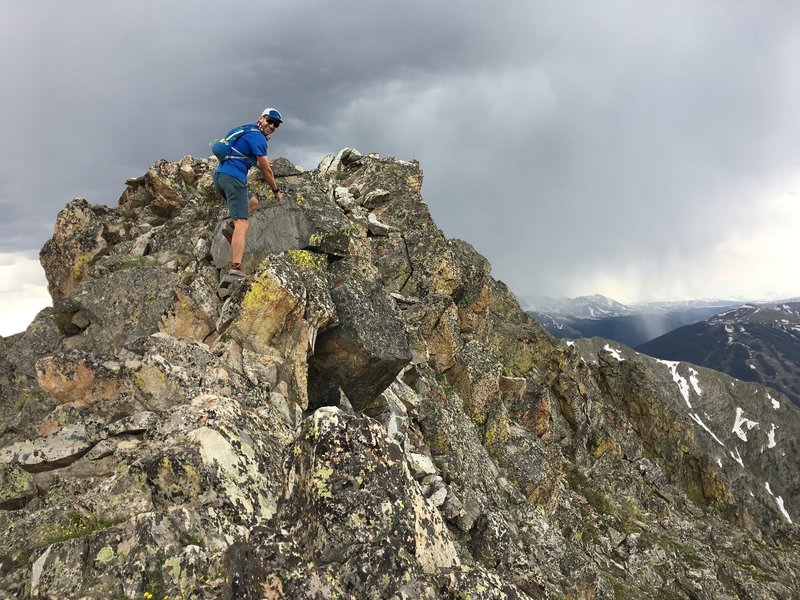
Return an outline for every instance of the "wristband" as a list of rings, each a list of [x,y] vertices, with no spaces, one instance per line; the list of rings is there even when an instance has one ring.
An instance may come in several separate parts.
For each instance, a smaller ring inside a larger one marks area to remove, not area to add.
[[[275,194],[281,191],[280,190],[279,188],[276,188],[271,190],[273,194]]]

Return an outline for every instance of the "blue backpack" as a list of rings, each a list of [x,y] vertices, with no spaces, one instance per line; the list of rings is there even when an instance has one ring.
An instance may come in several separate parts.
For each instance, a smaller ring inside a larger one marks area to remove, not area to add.
[[[244,125],[233,129],[223,138],[214,142],[212,146],[212,153],[222,162],[229,159],[247,159],[247,156],[234,147],[235,142],[245,133],[253,131],[261,132],[257,127]]]

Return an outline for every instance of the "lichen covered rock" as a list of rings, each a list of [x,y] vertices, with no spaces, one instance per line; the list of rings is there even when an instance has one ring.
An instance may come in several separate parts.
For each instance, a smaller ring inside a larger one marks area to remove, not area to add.
[[[303,424],[296,440],[289,448],[284,487],[275,519],[248,542],[234,551],[238,577],[233,589],[235,597],[258,598],[271,592],[280,597],[312,597],[316,587],[323,596],[326,586],[334,597],[360,596],[372,598],[387,598],[403,589],[410,581],[426,578],[442,569],[459,565],[460,561],[440,514],[425,500],[408,471],[402,448],[386,436],[385,429],[369,418],[348,416],[336,408],[321,408]],[[334,582],[327,584],[333,563],[337,566]]]

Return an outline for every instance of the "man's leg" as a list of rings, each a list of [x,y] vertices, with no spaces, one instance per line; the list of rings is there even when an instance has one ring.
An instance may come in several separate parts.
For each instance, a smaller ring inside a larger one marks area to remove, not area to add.
[[[226,174],[220,174],[217,178],[221,187],[225,188],[230,219],[234,226],[230,241],[231,245],[231,271],[241,270],[246,241],[246,235],[248,224],[249,207],[252,203],[248,196],[245,183]]]
[[[233,255],[237,254],[233,249],[233,239],[237,220],[233,219],[228,221],[222,231],[223,234],[231,245]],[[259,204],[257,197],[254,195],[248,200],[248,211],[250,215],[256,210]],[[245,224],[245,229],[247,228],[247,224]],[[231,262],[237,262],[235,259]]]
[[[232,258],[231,260],[232,268],[238,268],[240,271],[246,242],[246,233],[249,226],[248,218],[240,218],[232,221],[234,226],[231,242]],[[248,201],[248,213],[252,213],[258,206],[258,200],[254,194]]]
[[[245,248],[246,234],[249,224],[247,219],[238,219],[234,221],[234,228],[231,243],[232,257],[231,261],[232,265],[241,265]]]

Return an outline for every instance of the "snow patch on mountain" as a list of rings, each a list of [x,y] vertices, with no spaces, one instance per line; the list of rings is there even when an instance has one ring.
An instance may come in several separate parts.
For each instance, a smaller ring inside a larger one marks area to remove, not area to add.
[[[784,517],[788,521],[791,525],[793,522],[788,512],[785,507],[782,497],[778,496],[776,497],[772,490],[769,482],[765,482],[765,487],[768,493],[775,498],[779,510]]]
[[[625,360],[623,356],[621,355],[621,351],[610,346],[610,344],[606,344],[603,349],[611,354],[614,359],[621,362]]]
[[[669,361],[657,359],[657,362],[666,365],[671,372],[673,379],[676,383],[689,409],[692,410],[692,406],[689,397],[689,384],[685,378],[679,374],[677,368],[680,362],[674,361]]]
[[[775,423],[771,424],[771,429],[769,433],[768,434],[768,448],[773,448],[777,445],[776,443],[775,436],[775,432],[777,428],[775,424],[773,424]]]
[[[699,385],[699,374],[694,368],[689,368],[690,377],[689,379],[693,389],[698,396],[702,395],[702,391]]]
[[[690,418],[703,428],[707,432],[713,437],[713,438],[720,446],[725,447],[725,445],[719,438],[705,423],[699,416],[697,413],[690,412],[689,414]],[[720,466],[722,466],[721,463],[720,461]]]
[[[729,452],[730,456],[743,467],[744,467],[744,463],[738,448],[736,448],[734,453],[733,451]]]
[[[744,441],[748,441],[747,432],[743,429],[743,425],[748,431],[759,425],[759,423],[748,419],[744,417],[742,408],[738,407],[737,406],[735,422],[732,430],[738,437]]]

